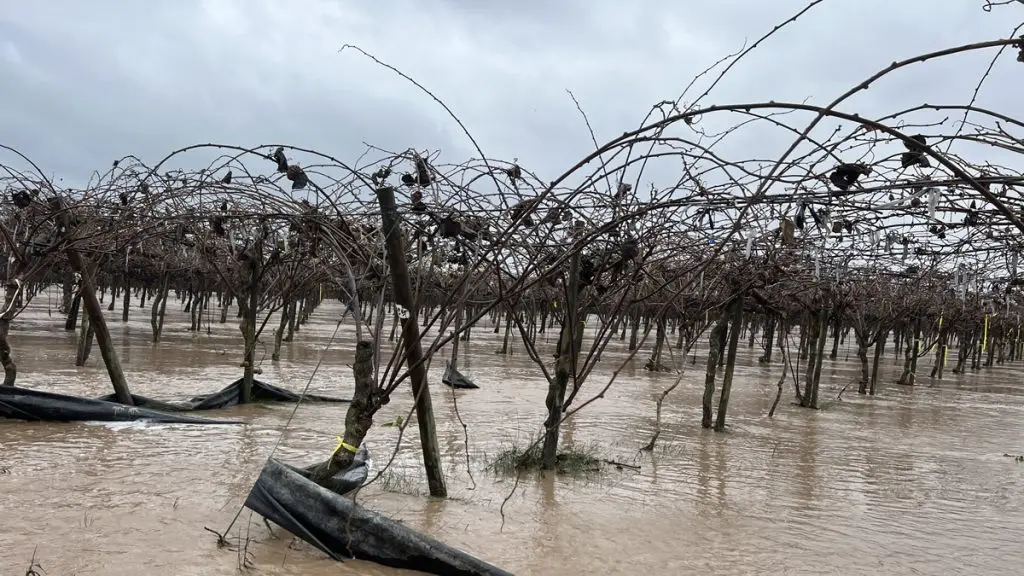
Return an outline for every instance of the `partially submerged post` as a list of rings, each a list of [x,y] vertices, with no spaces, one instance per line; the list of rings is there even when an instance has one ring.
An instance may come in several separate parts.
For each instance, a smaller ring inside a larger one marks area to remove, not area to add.
[[[714,427],[715,431],[723,431],[725,427],[726,416],[731,393],[731,387],[735,369],[738,343],[743,323],[743,315],[745,299],[742,293],[732,301],[730,314],[731,320],[725,372],[723,378],[721,394]]]
[[[441,462],[431,399],[417,321],[417,306],[413,299],[406,258],[406,254],[395,201],[394,189],[384,185],[376,190],[379,203],[395,302],[402,317],[403,342],[406,361],[410,374],[411,384],[416,404],[416,413],[428,485],[431,496],[446,497],[447,493]]]
[[[90,355],[91,351],[92,343],[94,339],[94,330],[88,316],[83,314],[81,321],[76,349],[76,366],[84,366]]]
[[[809,321],[810,328],[808,339],[808,347],[809,357],[806,372],[805,389],[800,402],[801,406],[818,409],[820,379],[825,348],[828,337],[828,329],[829,311],[822,305]]]
[[[819,394],[821,377],[824,355],[828,334],[828,324],[830,315],[830,311],[823,307],[818,313],[818,338],[813,371],[813,386],[809,391],[810,400],[809,403],[810,407],[817,409],[819,406]]]
[[[77,250],[69,246],[65,251],[70,264],[81,276],[80,283],[81,287],[80,292],[83,303],[109,376],[118,402],[127,405],[134,405],[128,385],[116,351],[113,345],[111,335],[103,314],[102,306],[98,300],[93,280],[87,272],[87,268],[84,260]]]
[[[713,428],[713,402],[717,370],[723,342],[727,334],[729,319],[728,313],[723,313],[715,326],[711,331],[709,337],[709,348],[705,380],[705,386],[702,401],[702,417],[701,424],[703,428]]]
[[[132,397],[103,313],[102,305],[97,298],[95,282],[90,272],[90,267],[73,244],[67,244],[64,250],[71,268],[78,273],[80,286],[79,296],[87,314],[115,393],[118,402],[127,405],[134,405]],[[54,198],[51,202],[51,208],[58,212],[58,218],[63,228],[65,242],[72,240],[75,231],[72,220],[64,203],[60,198]]]

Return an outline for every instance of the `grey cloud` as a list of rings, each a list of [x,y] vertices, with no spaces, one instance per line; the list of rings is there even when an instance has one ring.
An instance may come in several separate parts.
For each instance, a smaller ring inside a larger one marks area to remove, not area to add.
[[[344,160],[355,160],[368,142],[389,149],[442,149],[445,161],[459,161],[476,153],[443,110],[409,84],[354,53],[337,51],[346,43],[357,44],[413,76],[453,108],[490,156],[519,160],[549,179],[591,151],[590,138],[565,89],[576,94],[602,141],[635,127],[654,102],[675,98],[693,76],[719,58],[753,40],[806,4],[796,0],[765,2],[730,0],[700,4],[649,0],[613,3],[608,0],[506,3],[460,0],[397,2],[206,0],[132,2],[121,0],[19,2],[0,0],[0,82],[5,94],[0,115],[0,141],[20,149],[48,170],[77,181],[128,152],[153,163],[174,148],[203,141],[248,145],[282,142],[318,149]],[[1006,36],[1024,12],[1011,6],[987,15],[977,2],[834,0],[825,2],[740,63],[705,103],[775,100],[826,102],[893,60],[951,45]],[[924,101],[966,102],[992,51],[919,66],[878,84],[853,100],[849,109],[870,117]],[[1012,88],[1020,73],[1001,68],[983,93],[982,102],[1013,114],[1022,107]],[[723,145],[730,154],[769,157],[789,143],[790,136],[775,131],[757,138],[740,137]]]

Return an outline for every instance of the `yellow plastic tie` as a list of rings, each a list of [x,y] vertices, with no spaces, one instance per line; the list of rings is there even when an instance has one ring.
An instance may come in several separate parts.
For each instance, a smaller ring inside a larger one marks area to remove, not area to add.
[[[343,441],[342,437],[337,437],[338,445],[332,453],[331,458],[333,459],[340,450],[344,449],[354,454],[358,452],[358,448],[351,445]]]

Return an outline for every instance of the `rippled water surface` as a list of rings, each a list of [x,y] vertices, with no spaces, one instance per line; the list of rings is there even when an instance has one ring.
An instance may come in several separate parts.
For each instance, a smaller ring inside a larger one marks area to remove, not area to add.
[[[832,401],[847,384],[841,400],[816,413],[792,406],[789,386],[775,419],[766,418],[780,370],[758,365],[752,350],[741,354],[731,401],[729,433],[718,434],[699,428],[703,355],[687,367],[683,383],[664,403],[662,439],[654,453],[637,455],[654,430],[654,401],[675,377],[644,372],[645,353],[627,365],[607,394],[564,425],[562,443],[595,444],[605,458],[640,465],[640,471],[611,469],[598,477],[525,478],[512,494],[513,482],[485,472],[486,463],[505,447],[534,437],[543,420],[545,381],[520,346],[509,356],[494,353],[501,343],[489,327],[478,327],[460,353],[462,368],[482,389],[457,393],[434,385],[434,403],[451,496],[443,502],[425,498],[415,425],[407,429],[392,471],[359,496],[363,503],[518,574],[739,574],[1024,574],[1024,466],[1003,455],[1024,453],[1024,366],[1001,366],[935,383],[924,377],[914,389],[892,385],[897,367],[890,348],[884,361],[889,373],[876,398],[856,395],[857,367],[842,349],[839,360],[824,362],[822,397]],[[286,429],[292,405],[238,407],[213,414],[246,419],[246,426],[218,426],[0,423],[0,574],[23,574],[34,552],[48,575],[212,575],[236,573],[243,553],[218,547],[207,527],[221,531],[232,521],[267,456],[281,438],[277,456],[300,465],[326,458],[343,426],[345,406],[303,405]],[[178,303],[171,303],[163,342],[151,345],[147,310],[133,309],[130,323],[110,322],[133,393],[177,400],[214,391],[240,376],[240,336],[234,319],[193,337]],[[43,295],[16,322],[11,335],[21,386],[92,396],[111,390],[97,349],[85,367],[74,368],[74,335],[65,333],[54,301]],[[352,333],[343,325],[332,349],[323,352],[341,309],[325,303],[283,350],[281,362],[270,361],[272,338],[264,335],[263,379],[301,391],[322,352],[325,358],[309,389],[346,398],[351,392]],[[359,561],[339,564],[243,511],[232,539],[248,540],[248,559],[261,574],[399,574]],[[595,395],[627,356],[623,343],[615,340],[581,395]],[[378,467],[389,458],[397,440],[397,429],[377,426],[368,438]],[[406,386],[378,416],[378,424],[409,412],[412,397]],[[431,383],[439,382],[441,361],[431,366]],[[465,436],[455,409],[469,428]]]

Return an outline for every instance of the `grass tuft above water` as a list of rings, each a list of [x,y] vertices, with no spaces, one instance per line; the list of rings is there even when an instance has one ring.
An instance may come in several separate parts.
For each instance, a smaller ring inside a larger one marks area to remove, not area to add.
[[[389,467],[381,472],[380,476],[376,482],[382,491],[410,495],[419,495],[421,483],[419,478],[408,470],[399,468]]]
[[[542,442],[530,441],[524,444],[515,443],[498,454],[488,467],[492,471],[499,474],[509,475],[514,474],[519,470],[540,470],[542,463]],[[555,470],[557,474],[577,474],[600,471],[602,463],[596,445],[569,445],[557,454]]]

